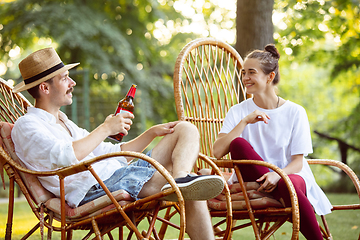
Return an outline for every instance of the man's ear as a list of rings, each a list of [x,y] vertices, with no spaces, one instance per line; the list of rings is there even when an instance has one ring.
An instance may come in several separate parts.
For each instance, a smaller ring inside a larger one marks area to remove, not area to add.
[[[49,94],[49,84],[45,82],[43,82],[39,84],[39,88],[40,92],[47,94]]]

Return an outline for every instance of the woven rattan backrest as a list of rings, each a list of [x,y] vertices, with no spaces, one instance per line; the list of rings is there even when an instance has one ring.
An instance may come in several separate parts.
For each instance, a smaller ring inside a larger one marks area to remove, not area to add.
[[[243,63],[242,59],[235,49],[226,43],[212,39],[198,39],[187,44],[180,53],[177,59],[174,72],[174,92],[178,119],[191,122],[198,127],[201,136],[201,147],[200,151],[208,156],[213,157],[212,146],[222,126],[224,118],[230,107],[244,100],[246,96],[241,80],[241,71]]]
[[[37,205],[44,202],[54,196],[49,192],[43,188],[36,176],[19,171],[15,168],[17,164],[20,166],[25,167],[21,160],[17,157],[15,152],[14,145],[11,139],[11,130],[12,126],[18,118],[25,114],[28,106],[32,106],[30,102],[21,94],[12,92],[12,87],[5,80],[0,78],[0,121],[10,123],[10,125],[1,123],[0,132],[1,138],[0,142],[5,151],[1,154],[8,154],[14,162],[8,162],[12,167],[12,171],[17,171],[22,180],[22,183],[26,186],[26,190],[22,188],[20,183],[18,183],[25,196],[29,192],[33,200]],[[0,155],[0,166],[6,163],[7,157]],[[15,180],[20,182],[20,179]]]
[[[0,78],[0,117],[1,121],[7,122],[10,123],[15,123],[15,122],[18,118],[26,113],[27,106],[31,106],[31,103],[20,93],[16,93],[16,94],[12,92],[12,88],[4,79]]]

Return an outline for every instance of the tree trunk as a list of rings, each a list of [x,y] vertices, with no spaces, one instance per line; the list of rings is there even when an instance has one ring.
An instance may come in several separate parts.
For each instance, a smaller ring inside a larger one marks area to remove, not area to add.
[[[237,0],[237,16],[236,21],[237,39],[235,47],[243,59],[251,50],[258,49],[264,49],[265,46],[270,43],[273,43],[273,32],[274,32],[272,20],[272,15],[274,0]]]

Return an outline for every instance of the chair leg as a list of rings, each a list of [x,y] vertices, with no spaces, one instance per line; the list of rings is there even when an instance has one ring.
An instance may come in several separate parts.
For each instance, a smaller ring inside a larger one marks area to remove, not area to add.
[[[224,219],[214,224],[213,227],[215,238],[217,240],[230,240],[232,236],[232,226],[235,226],[236,224],[236,220],[233,220],[232,219],[230,228],[228,229],[223,230],[220,226],[221,225],[225,223],[226,223],[227,219]]]
[[[73,230],[68,230],[67,233],[67,237],[66,235],[67,240],[72,240],[73,232]]]
[[[48,233],[47,240],[51,240],[52,236],[53,228],[52,226],[53,222],[53,212],[51,211],[48,216],[49,216],[49,223],[50,227],[48,229]]]
[[[235,232],[231,231],[230,232],[228,238],[228,239],[232,239],[233,233]],[[231,229],[232,227],[232,226],[236,226],[237,220],[235,219],[236,220],[232,220],[232,224]]]
[[[98,226],[94,218],[93,218],[91,222],[93,227],[93,229],[97,239],[100,240],[101,240],[101,234]]]
[[[93,233],[93,229],[91,229],[82,239],[82,240],[86,240],[90,238],[90,237]],[[71,232],[71,237],[72,235],[72,230]],[[72,238],[68,239],[68,240],[72,240],[70,239]],[[68,235],[69,237],[69,234]]]
[[[129,211],[128,216],[131,221],[133,225],[137,226],[136,222],[136,218],[135,217],[134,212],[130,212]],[[134,234],[134,230],[133,229],[129,224],[129,223],[126,225],[127,227],[130,231],[130,234],[129,232],[127,240],[130,240],[131,239],[133,234]]]
[[[120,227],[119,228],[119,240],[123,240],[123,226],[122,226]]]
[[[65,202],[65,190],[64,179],[62,176],[60,179],[60,199],[61,205],[60,203],[61,209],[61,240],[65,240],[66,238],[66,221]]]
[[[114,240],[113,236],[112,235],[110,231],[108,234],[107,232],[107,234],[109,238],[109,240]]]
[[[40,230],[41,240],[45,239],[44,238],[44,204],[41,204],[40,207],[40,219],[39,217],[40,223]]]
[[[154,209],[152,218],[150,222],[149,223],[149,228],[147,233],[145,237],[146,238],[150,238],[151,233],[152,233],[153,231],[156,236],[157,234],[158,233],[154,232],[155,223],[158,215],[158,213],[160,209],[160,205],[156,205],[158,206]],[[148,220],[150,220],[149,217]]]
[[[155,238],[157,239],[153,238],[155,237],[149,236],[147,239],[146,236],[147,235],[149,234],[144,230],[143,229],[142,234],[144,238],[142,239],[147,240],[159,240],[159,238]]]
[[[260,240],[260,234],[253,212],[250,202],[249,196],[246,194],[244,194],[244,198],[249,217],[251,221],[255,236],[255,238],[256,240]],[[239,168],[236,164],[234,167],[236,174],[237,177],[242,190],[245,193],[247,193],[241,173]]]
[[[13,217],[14,203],[14,177],[12,177],[10,178],[9,195],[8,212],[8,216],[6,228],[5,240],[11,240],[12,230]],[[1,170],[2,172],[2,169]]]
[[[26,235],[22,237],[22,239],[26,239],[32,235],[38,228],[39,230],[40,224],[40,222],[36,224]]]
[[[165,233],[167,229],[168,225],[166,223],[162,223],[159,233],[159,235],[160,239],[164,239]],[[164,216],[165,219],[168,220],[172,217],[170,217],[170,212],[172,208],[173,207],[168,207],[166,210],[166,212]]]
[[[325,230],[325,231],[320,227],[323,233],[325,239],[330,240],[332,240],[333,239],[331,235],[331,233],[328,226],[327,222],[324,215],[321,215],[321,217]]]

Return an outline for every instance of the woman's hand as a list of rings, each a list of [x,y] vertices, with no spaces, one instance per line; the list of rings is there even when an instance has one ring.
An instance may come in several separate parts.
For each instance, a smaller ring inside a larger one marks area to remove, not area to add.
[[[266,192],[272,192],[276,187],[281,177],[275,172],[269,172],[265,174],[264,175],[255,181],[259,182],[263,182],[260,187],[257,191],[262,191],[262,190]]]
[[[216,158],[219,159],[225,155],[229,152],[229,147],[231,143],[233,140],[241,135],[245,128],[248,124],[252,124],[257,122],[262,121],[267,124],[270,119],[270,117],[266,114],[265,113],[258,110],[255,110],[255,111],[251,113],[245,117],[228,133],[220,133],[217,138],[213,145],[213,153]]]
[[[265,113],[258,110],[255,110],[255,111],[251,113],[241,120],[244,121],[248,124],[252,124],[257,122],[262,121],[267,124],[270,119],[270,117],[266,114]]]
[[[276,187],[278,183],[281,178],[280,175],[275,172],[268,172],[258,179],[255,181],[259,182],[263,182],[258,190],[259,191],[264,190],[262,191],[268,192],[272,192]],[[300,172],[303,166],[303,154],[299,154],[297,155],[292,155],[291,158],[292,161],[284,168],[282,169],[287,175],[294,174]]]
[[[248,124],[252,124],[257,122],[262,121],[267,124],[270,119],[270,117],[266,114],[265,113],[258,110],[255,110],[255,111],[251,113],[245,117],[228,133],[220,133],[217,138],[213,145],[213,153],[216,158],[219,159],[225,155],[229,152],[229,147],[232,141],[236,138],[240,136]]]

